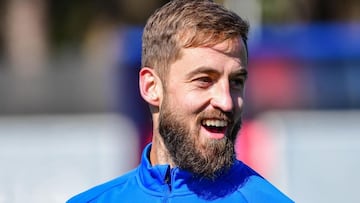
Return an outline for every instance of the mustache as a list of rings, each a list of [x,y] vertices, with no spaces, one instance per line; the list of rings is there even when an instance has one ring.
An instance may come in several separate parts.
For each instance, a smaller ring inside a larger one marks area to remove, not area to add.
[[[230,112],[224,112],[220,110],[216,110],[216,109],[214,110],[210,110],[201,112],[198,116],[198,121],[200,124],[202,120],[207,119],[215,119],[224,120],[228,122],[229,124],[233,124],[234,122],[234,113]]]

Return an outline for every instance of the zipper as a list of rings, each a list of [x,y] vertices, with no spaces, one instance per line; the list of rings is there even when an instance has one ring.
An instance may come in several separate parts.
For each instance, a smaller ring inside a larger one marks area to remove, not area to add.
[[[169,202],[169,197],[171,193],[172,189],[172,178],[170,165],[167,169],[164,180],[164,182],[167,186],[167,189],[164,196],[163,203],[165,203]]]
[[[170,194],[172,190],[172,185],[171,185],[172,183],[172,179],[171,181],[172,177],[170,176],[172,176],[171,172],[171,168],[169,167],[167,170],[165,177],[165,183],[167,184]]]

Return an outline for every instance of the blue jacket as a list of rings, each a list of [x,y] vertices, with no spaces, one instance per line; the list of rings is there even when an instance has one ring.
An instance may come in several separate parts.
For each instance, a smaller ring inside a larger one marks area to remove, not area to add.
[[[253,202],[260,203],[289,203],[292,201],[267,181],[246,165],[240,161],[236,161],[232,168],[224,175],[219,178],[214,182],[206,179],[200,179],[196,178],[189,172],[176,168],[171,168],[167,165],[160,165],[152,166],[149,160],[149,156],[151,145],[148,145],[143,152],[141,163],[137,168],[118,178],[93,188],[78,195],[70,199],[68,203],[138,203],[162,203],[166,202],[173,203],[187,203],[202,202],[227,203],[232,202],[243,203],[249,203]]]

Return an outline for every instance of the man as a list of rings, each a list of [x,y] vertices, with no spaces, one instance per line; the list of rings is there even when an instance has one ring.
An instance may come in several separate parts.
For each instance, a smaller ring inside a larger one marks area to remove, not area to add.
[[[247,43],[248,24],[236,14],[209,0],[173,0],[158,10],[149,19],[145,27],[143,36],[142,68],[139,74],[139,84],[142,97],[149,104],[153,122],[153,141],[144,150],[140,165],[132,171],[116,179],[89,190],[71,199],[68,203],[81,202],[152,202],[187,202],[293,202],[254,171],[241,162],[235,159],[234,146],[235,140],[241,125],[241,114],[243,106],[243,98],[244,86],[247,75]]]

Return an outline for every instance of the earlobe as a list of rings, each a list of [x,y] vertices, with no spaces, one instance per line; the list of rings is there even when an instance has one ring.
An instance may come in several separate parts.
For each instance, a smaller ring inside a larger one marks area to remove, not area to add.
[[[160,100],[160,93],[161,95],[160,88],[160,81],[155,72],[152,68],[144,67],[140,70],[139,75],[139,86],[141,95],[145,101],[154,106],[159,106]]]

